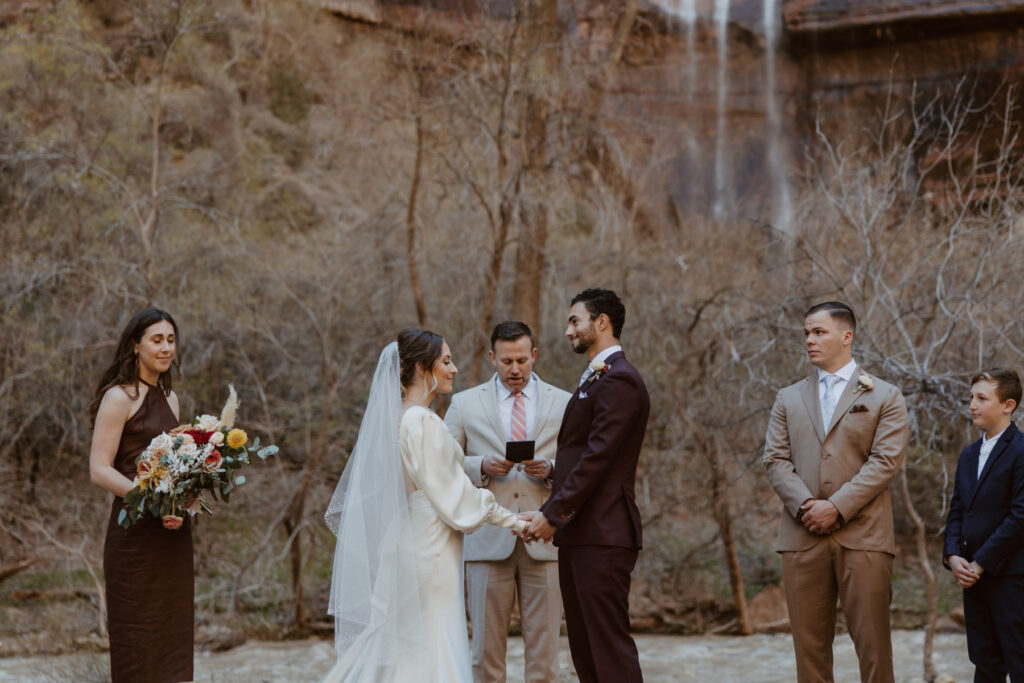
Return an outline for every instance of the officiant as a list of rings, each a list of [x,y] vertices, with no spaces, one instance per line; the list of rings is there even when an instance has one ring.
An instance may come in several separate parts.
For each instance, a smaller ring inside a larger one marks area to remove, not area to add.
[[[465,471],[476,486],[491,489],[498,503],[515,512],[537,510],[550,493],[558,432],[570,394],[542,381],[533,371],[537,350],[533,333],[527,325],[517,320],[499,323],[492,332],[489,357],[496,371],[486,382],[454,395],[445,417],[447,428],[466,453]],[[555,545],[539,543],[527,544],[504,529],[486,526],[464,538],[464,555],[472,632],[474,683],[505,683],[506,644],[513,606],[518,599],[525,649],[525,676],[527,683],[555,683],[558,679],[558,644],[562,613]]]

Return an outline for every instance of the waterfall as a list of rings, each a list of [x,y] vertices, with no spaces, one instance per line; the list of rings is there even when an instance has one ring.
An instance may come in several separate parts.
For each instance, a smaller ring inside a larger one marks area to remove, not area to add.
[[[687,166],[691,173],[696,173],[701,165],[702,155],[699,136],[696,132],[699,121],[699,108],[695,106],[696,89],[698,74],[697,63],[696,29],[697,23],[696,0],[681,0],[678,15],[685,28],[686,52],[687,67],[686,72],[686,100],[690,115],[686,123],[686,130]],[[699,200],[698,183],[690,183],[689,199],[691,206],[695,206]]]
[[[792,213],[790,190],[782,142],[782,129],[776,81],[776,70],[775,65],[778,36],[779,0],[764,0],[763,11],[766,59],[766,102],[768,117],[768,160],[774,200],[774,226],[788,233],[791,227]]]
[[[729,0],[715,0],[714,9],[714,19],[716,26],[718,52],[715,166],[713,216],[720,219],[726,210],[728,202],[726,197],[728,176],[726,165],[726,108],[728,96],[728,25],[730,4]]]

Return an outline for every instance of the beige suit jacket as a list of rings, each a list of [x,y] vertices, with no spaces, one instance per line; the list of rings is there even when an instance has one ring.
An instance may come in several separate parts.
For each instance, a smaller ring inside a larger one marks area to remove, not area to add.
[[[475,485],[491,490],[499,504],[515,512],[537,510],[550,494],[551,480],[537,480],[514,467],[505,477],[483,477],[481,471],[482,458],[488,454],[505,454],[506,434],[497,410],[496,378],[492,376],[488,381],[454,395],[444,420],[451,434],[466,453],[465,471]],[[554,464],[557,447],[557,437],[565,407],[571,397],[569,393],[543,382],[535,375],[533,381],[538,381],[537,408],[534,425],[527,438],[535,441],[535,458],[546,458]],[[514,550],[516,539],[507,529],[487,525],[465,537],[463,556],[465,561],[496,561],[508,558]],[[557,549],[553,544],[533,543],[526,546],[528,554],[535,559],[552,561],[557,559]]]
[[[822,424],[817,374],[781,390],[774,403],[767,431],[763,462],[770,482],[784,506],[776,551],[807,550],[825,537],[811,533],[795,518],[801,506],[808,498],[829,499],[841,513],[843,524],[832,536],[838,543],[847,549],[880,551],[895,555],[892,503],[888,485],[899,471],[909,437],[908,418],[904,399],[899,389],[868,374],[874,388],[857,391],[862,371],[858,366],[840,397],[827,430]]]

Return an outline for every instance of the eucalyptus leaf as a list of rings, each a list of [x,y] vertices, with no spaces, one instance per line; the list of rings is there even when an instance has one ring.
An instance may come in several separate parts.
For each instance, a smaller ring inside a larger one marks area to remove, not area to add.
[[[234,480],[234,485],[237,486],[245,483],[246,479],[244,475],[238,475]]]
[[[267,458],[268,456],[273,455],[277,453],[279,449],[276,445],[270,445],[261,449],[257,452],[257,456],[262,460]]]

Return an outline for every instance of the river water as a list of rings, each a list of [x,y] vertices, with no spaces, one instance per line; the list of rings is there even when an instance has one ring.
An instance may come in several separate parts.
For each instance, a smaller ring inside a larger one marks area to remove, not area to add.
[[[782,634],[744,637],[720,636],[671,636],[643,635],[636,636],[645,682],[691,682],[782,683],[796,680],[790,636]],[[250,642],[227,652],[196,654],[196,680],[203,683],[237,683],[318,681],[333,662],[333,647],[327,640]],[[40,657],[14,657],[0,660],[0,681],[43,683],[70,681],[81,683],[106,680],[107,656],[90,653]],[[935,660],[938,671],[957,681],[971,681],[973,668],[967,658],[965,637],[961,634],[940,634],[936,637]],[[916,631],[896,631],[893,638],[897,682],[916,683],[922,680],[921,656],[923,633]],[[835,666],[837,683],[854,683],[859,680],[856,657],[852,643],[846,634],[836,637]],[[523,682],[523,645],[520,637],[509,638],[508,659],[509,683]],[[576,681],[564,636],[561,651],[561,681]]]

